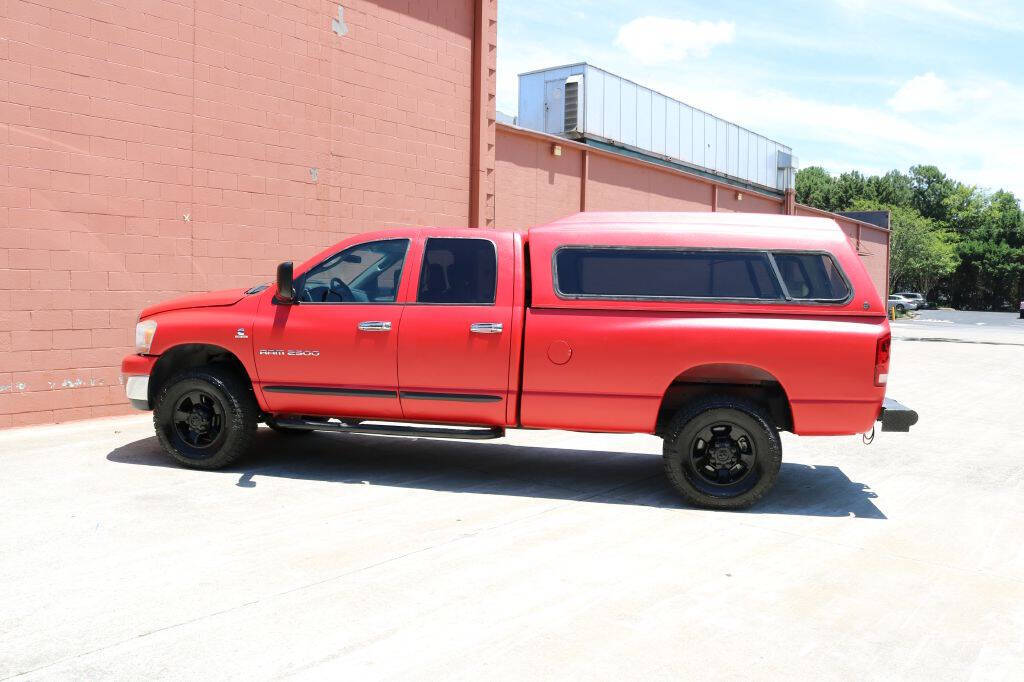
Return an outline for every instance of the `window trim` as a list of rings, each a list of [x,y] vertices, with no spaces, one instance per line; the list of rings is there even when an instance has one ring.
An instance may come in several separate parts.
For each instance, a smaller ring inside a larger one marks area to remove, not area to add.
[[[849,304],[854,299],[854,289],[852,283],[832,252],[823,250],[775,249],[767,252],[787,300],[795,304],[808,305],[828,305],[839,306]],[[788,288],[775,260],[774,254],[797,255],[819,255],[828,258],[835,270],[839,275],[847,290],[847,295],[839,299],[829,299],[795,298],[789,293]]]
[[[575,301],[600,300],[617,301],[722,303],[756,305],[787,305],[840,306],[848,304],[855,297],[851,282],[833,254],[829,251],[809,249],[767,249],[724,247],[642,246],[595,244],[563,244],[553,250],[551,258],[552,288],[560,300]],[[668,251],[684,253],[695,253],[710,252],[755,254],[765,256],[779,286],[781,297],[775,298],[675,296],[652,296],[597,294],[569,294],[562,291],[559,284],[557,260],[560,253],[565,250],[591,250],[595,249],[633,251]],[[798,299],[791,296],[774,258],[773,253],[803,255],[820,255],[828,257],[846,285],[848,295],[842,299]]]
[[[497,305],[499,276],[499,262],[497,245],[494,240],[485,237],[467,236],[428,236],[424,238],[419,273],[415,285],[415,291],[408,305],[441,306],[466,306],[493,307]],[[484,241],[491,245],[494,256],[495,269],[494,280],[494,300],[489,303],[445,302],[422,302],[418,300],[419,293],[424,274],[424,268],[427,264],[427,257],[428,245],[431,239],[453,239]]]
[[[375,239],[351,245],[331,254],[301,274],[296,283],[297,298],[291,305],[313,305],[317,306],[332,305],[404,305],[399,299],[400,297],[402,281],[405,276],[404,262],[408,259],[412,240],[407,237],[396,237],[392,238]],[[347,251],[371,244],[386,242],[396,242],[401,240],[406,243],[403,258],[403,267],[396,284],[394,301],[307,301],[301,300],[301,291],[298,285],[300,281],[303,288],[310,272],[324,263]],[[276,295],[274,299],[276,304]]]

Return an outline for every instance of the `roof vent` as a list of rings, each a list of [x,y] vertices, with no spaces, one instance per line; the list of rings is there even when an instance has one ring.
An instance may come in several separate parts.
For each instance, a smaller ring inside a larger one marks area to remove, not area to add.
[[[564,119],[563,132],[568,133],[579,133],[579,105],[580,87],[582,83],[582,75],[575,75],[567,78],[565,82],[564,111]]]

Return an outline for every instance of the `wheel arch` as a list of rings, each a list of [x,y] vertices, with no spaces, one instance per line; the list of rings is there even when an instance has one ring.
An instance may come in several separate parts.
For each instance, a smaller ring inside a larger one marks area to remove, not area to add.
[[[149,401],[152,406],[160,391],[170,378],[180,372],[202,366],[220,366],[228,369],[238,377],[249,390],[253,390],[252,380],[240,359],[230,350],[213,344],[199,343],[187,343],[171,347],[163,352],[155,364],[150,375],[149,386]]]
[[[670,381],[663,392],[656,418],[655,434],[662,435],[673,415],[688,402],[712,395],[725,395],[738,397],[764,407],[779,430],[793,431],[792,411],[787,391],[776,375],[760,367],[743,363],[708,363],[693,366],[681,372]]]

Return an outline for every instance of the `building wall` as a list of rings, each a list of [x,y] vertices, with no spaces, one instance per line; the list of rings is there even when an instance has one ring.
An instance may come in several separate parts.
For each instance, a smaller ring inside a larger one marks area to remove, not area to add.
[[[580,210],[725,211],[761,213],[785,213],[784,198],[717,183],[707,178],[541,133],[499,124],[496,137],[496,195],[495,223],[498,227],[519,228],[550,221]],[[888,277],[888,232],[876,226],[802,205],[796,205],[796,215],[826,216],[835,219],[856,246],[877,290],[886,294]],[[552,154],[552,146],[558,144],[562,156]]]
[[[575,147],[563,144],[563,154],[559,158],[551,154],[551,140],[532,137],[510,135],[505,127],[499,125],[496,140],[496,184],[495,225],[502,228],[531,226],[551,221],[579,211],[581,207],[581,187],[582,151]]]
[[[493,119],[495,0],[343,0],[345,36],[331,30],[340,8],[336,1],[313,0],[0,0],[0,426],[88,417],[127,411],[118,376],[119,359],[130,350],[137,311],[153,302],[191,291],[251,285],[269,279],[278,260],[299,260],[349,234],[395,225],[467,225],[470,221],[471,166],[480,168],[483,201],[493,200]],[[475,30],[487,40],[478,56],[480,81],[473,81]],[[474,87],[486,97],[476,128],[471,115]],[[492,135],[473,150],[471,131]],[[479,5],[486,15],[475,24]]]

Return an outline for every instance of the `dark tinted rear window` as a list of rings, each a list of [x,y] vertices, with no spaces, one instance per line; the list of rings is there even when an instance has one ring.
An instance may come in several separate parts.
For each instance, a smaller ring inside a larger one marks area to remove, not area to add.
[[[492,304],[495,300],[496,276],[496,253],[494,244],[489,240],[464,238],[428,238],[421,272],[417,301],[428,303],[473,304]]]
[[[556,255],[556,290],[563,296],[608,296],[634,298],[665,298],[763,299],[776,300],[782,297],[766,254],[753,252],[709,251],[687,251],[664,249],[585,248],[561,248]]]
[[[789,294],[795,300],[838,301],[846,299],[850,292],[845,280],[830,256],[826,254],[792,253],[774,253],[773,255]]]

